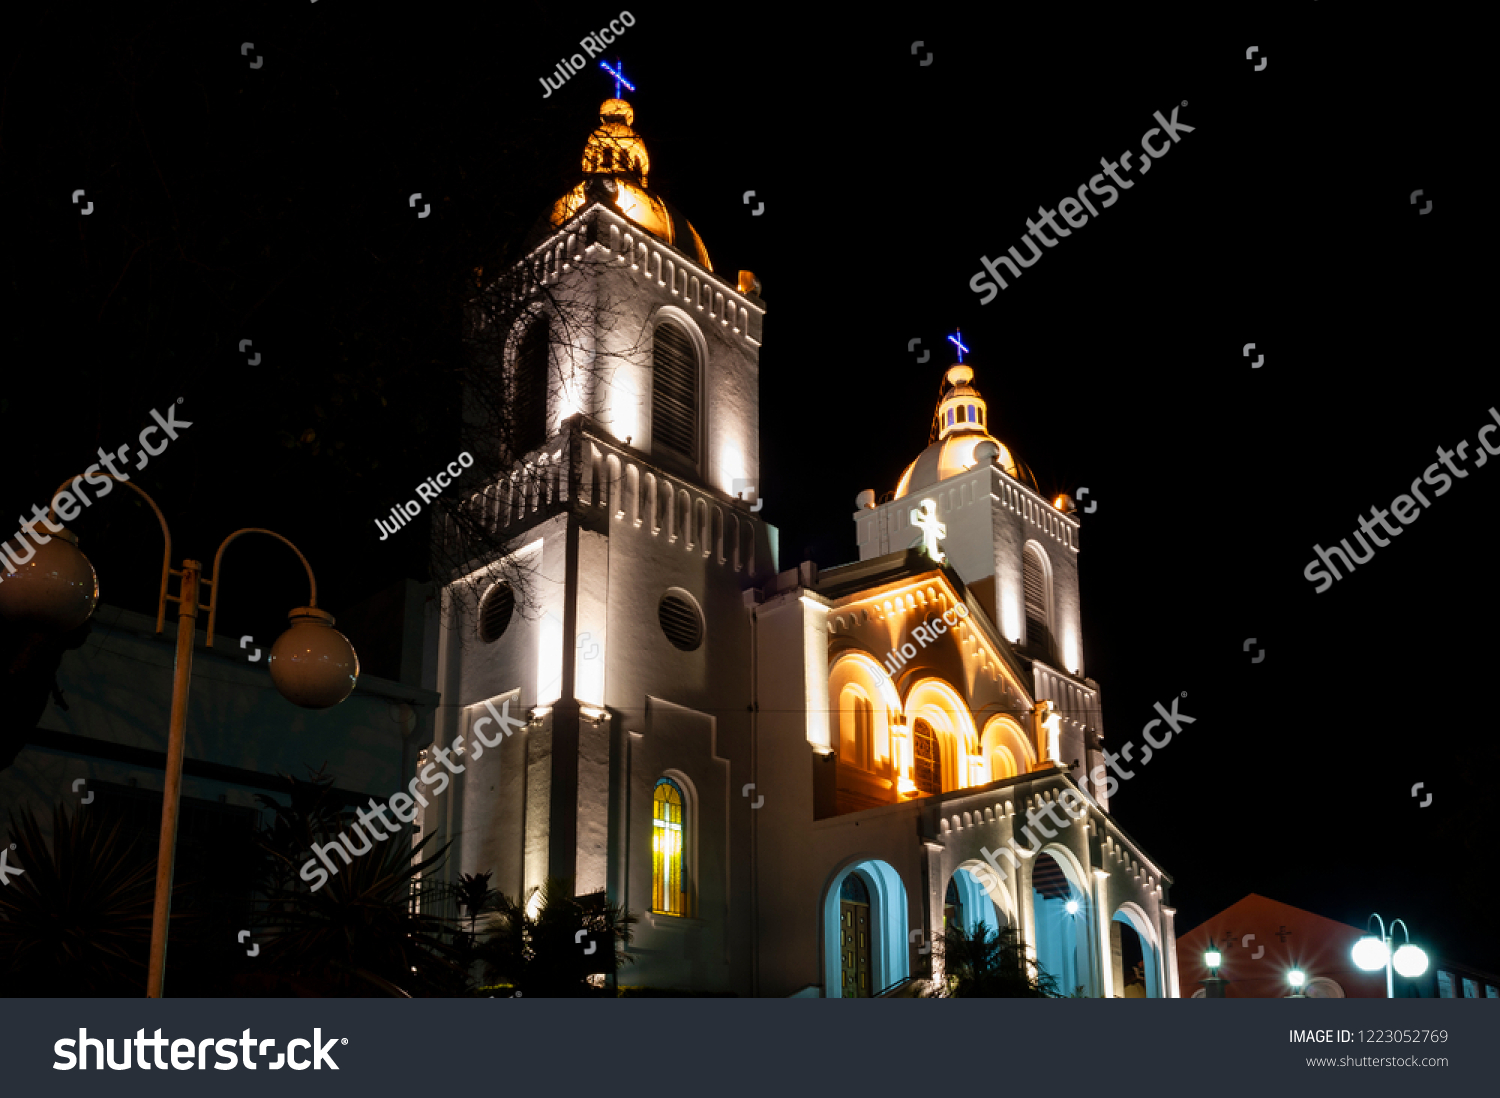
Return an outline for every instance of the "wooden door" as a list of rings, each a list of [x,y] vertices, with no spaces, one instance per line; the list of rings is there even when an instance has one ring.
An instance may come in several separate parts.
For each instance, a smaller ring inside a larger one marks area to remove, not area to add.
[[[871,956],[871,908],[868,891],[862,879],[855,873],[850,873],[842,885],[840,908],[841,920],[842,998],[869,997],[873,996]]]

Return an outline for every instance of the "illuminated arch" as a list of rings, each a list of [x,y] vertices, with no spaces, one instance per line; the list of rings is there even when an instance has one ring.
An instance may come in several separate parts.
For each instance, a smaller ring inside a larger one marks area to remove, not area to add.
[[[1074,854],[1063,845],[1055,842],[1044,845],[1030,861],[1030,887],[1024,891],[1032,906],[1032,943],[1037,960],[1046,971],[1056,978],[1064,995],[1071,995],[1076,987],[1083,986],[1085,995],[1100,995],[1094,975],[1097,946],[1093,928],[1097,927],[1095,907],[1087,883],[1087,876]],[[1069,887],[1067,896],[1042,896],[1039,890],[1038,869],[1049,854],[1060,869]],[[1030,839],[1015,840],[1028,845],[1041,842],[1040,834],[1033,833]],[[1069,900],[1076,902],[1076,911],[1068,912],[1066,907]]]
[[[1127,901],[1119,904],[1112,916],[1112,921],[1120,922],[1130,926],[1137,934],[1141,942],[1143,952],[1147,998],[1164,998],[1160,946],[1153,924],[1143,909],[1133,902]],[[1116,994],[1120,994],[1124,989],[1117,989]]]
[[[986,723],[980,743],[980,752],[987,768],[989,781],[1016,776],[1029,772],[1036,761],[1035,751],[1021,727],[1012,717],[1002,715],[993,717]]]
[[[980,891],[992,901],[997,909],[997,921],[1000,926],[1019,927],[1014,888],[1012,881],[1018,879],[1010,874],[1003,876],[996,874],[992,866],[979,859],[968,859],[959,866],[966,870],[976,882]]]
[[[837,744],[841,757],[854,761],[844,754],[843,741],[844,695],[847,688],[854,687],[859,695],[870,701],[872,721],[870,732],[870,767],[878,771],[890,767],[893,755],[890,731],[891,717],[902,712],[902,706],[894,684],[879,663],[870,655],[861,651],[852,651],[838,656],[829,671],[829,705],[837,716],[833,724],[838,733]]]
[[[916,683],[909,692],[904,709],[907,727],[913,727],[918,719],[924,720],[933,730],[940,747],[941,761],[939,770],[940,788],[943,793],[975,784],[969,759],[978,750],[978,740],[968,706],[960,694],[946,681],[929,677]]]
[[[995,896],[988,893],[981,881],[992,881],[994,876],[985,863],[976,859],[970,859],[958,867],[951,878],[957,886],[965,929],[981,924],[993,932],[1012,924],[1008,891],[1002,886],[994,888]]]

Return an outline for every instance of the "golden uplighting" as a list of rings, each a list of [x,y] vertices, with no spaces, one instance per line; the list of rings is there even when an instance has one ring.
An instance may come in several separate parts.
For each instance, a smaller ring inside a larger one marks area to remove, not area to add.
[[[652,234],[694,257],[709,271],[713,270],[706,248],[693,226],[682,217],[674,218],[665,203],[647,190],[650,161],[644,142],[631,126],[634,116],[633,108],[624,99],[608,99],[600,106],[601,125],[590,135],[582,157],[582,169],[589,176],[605,176],[612,203],[622,215]],[[586,180],[571,190],[554,204],[549,220],[553,227],[560,226],[588,204],[588,184]],[[677,222],[685,229],[686,237],[680,238]]]

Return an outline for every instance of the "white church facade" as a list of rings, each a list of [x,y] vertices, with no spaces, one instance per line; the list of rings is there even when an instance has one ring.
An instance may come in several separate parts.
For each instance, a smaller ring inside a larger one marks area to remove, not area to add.
[[[598,889],[640,917],[620,983],[763,996],[872,997],[939,975],[932,944],[952,922],[1014,927],[1067,994],[1176,996],[1175,937],[1167,874],[1120,829],[1090,777],[1103,762],[1100,687],[1084,673],[1078,578],[1079,524],[1067,500],[1045,500],[1027,469],[988,431],[987,408],[968,365],[949,369],[932,441],[883,501],[864,491],[854,513],[860,561],[820,572],[812,562],[779,572],[776,531],[752,503],[760,475],[758,358],[765,309],[753,274],[723,279],[694,228],[648,187],[649,159],[625,100],[608,99],[584,155],[585,182],[557,203],[517,285],[530,303],[504,338],[504,370],[523,416],[524,458],[470,502],[534,578],[528,614],[503,580],[488,589],[475,618],[445,613],[429,639],[429,685],[442,694],[432,749],[451,748],[464,771],[420,812],[419,826],[453,842],[448,873],[492,872],[496,889],[525,900],[549,877],[572,879],[578,895]],[[498,743],[473,728],[494,707],[527,722]],[[478,558],[447,579],[445,609],[495,561]],[[586,302],[596,321],[579,330],[559,304]]]

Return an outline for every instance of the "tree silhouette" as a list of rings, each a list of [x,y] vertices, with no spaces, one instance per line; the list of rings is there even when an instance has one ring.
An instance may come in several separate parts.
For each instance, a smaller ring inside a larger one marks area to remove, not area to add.
[[[995,932],[980,922],[968,928],[958,925],[950,926],[936,944],[935,953],[941,961],[945,978],[931,997],[1015,997],[1048,998],[1062,997],[1055,979],[1030,955],[1028,947],[1014,928],[1004,926]]]

